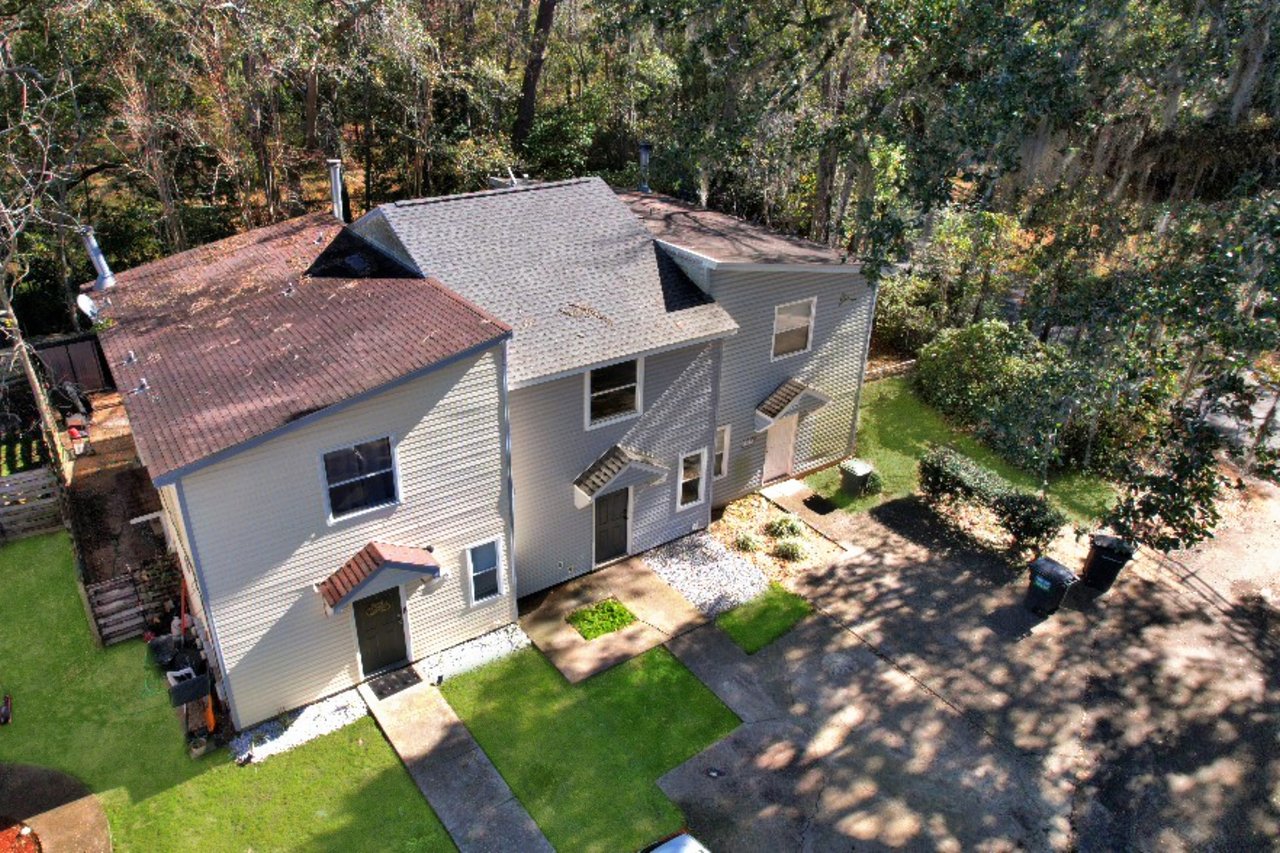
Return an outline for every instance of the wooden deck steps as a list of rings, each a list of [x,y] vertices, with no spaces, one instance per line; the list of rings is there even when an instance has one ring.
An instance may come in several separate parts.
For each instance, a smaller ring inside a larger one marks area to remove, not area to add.
[[[132,578],[126,575],[86,586],[90,605],[103,645],[107,646],[143,635],[145,623],[142,604]]]

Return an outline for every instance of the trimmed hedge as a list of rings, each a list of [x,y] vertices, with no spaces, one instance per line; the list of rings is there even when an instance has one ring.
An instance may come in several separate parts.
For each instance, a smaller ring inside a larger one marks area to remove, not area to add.
[[[925,499],[932,504],[955,502],[974,503],[990,509],[1011,536],[1017,549],[1029,548],[1037,553],[1047,545],[1067,522],[1066,516],[1042,496],[1022,492],[996,473],[949,447],[933,447],[919,461],[920,486]]]

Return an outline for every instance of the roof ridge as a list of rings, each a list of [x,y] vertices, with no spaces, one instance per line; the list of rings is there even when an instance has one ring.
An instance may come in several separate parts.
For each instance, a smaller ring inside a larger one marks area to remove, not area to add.
[[[378,207],[406,207],[445,203],[476,198],[552,189],[597,181],[604,182],[597,176],[586,176],[558,181],[534,183],[465,193],[399,200],[382,205]]]

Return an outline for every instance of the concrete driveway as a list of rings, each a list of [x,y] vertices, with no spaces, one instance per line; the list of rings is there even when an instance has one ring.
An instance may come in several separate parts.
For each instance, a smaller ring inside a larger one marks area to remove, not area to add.
[[[1193,589],[1139,567],[1102,598],[1078,600],[1047,622],[1030,621],[1020,605],[1024,580],[999,563],[958,543],[915,502],[902,500],[858,518],[855,541],[862,549],[794,583],[818,608],[820,614],[753,658],[725,646],[712,627],[699,629],[668,645],[747,721],[736,733],[665,776],[659,784],[688,814],[691,829],[714,849],[1066,849],[1273,849],[1280,829],[1280,647],[1274,610],[1203,599]]]

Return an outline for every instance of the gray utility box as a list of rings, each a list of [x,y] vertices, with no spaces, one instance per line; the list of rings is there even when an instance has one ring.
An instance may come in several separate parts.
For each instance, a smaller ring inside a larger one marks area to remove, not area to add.
[[[870,475],[874,469],[870,463],[859,459],[851,459],[840,463],[841,479],[841,490],[851,496],[859,496],[865,493]]]

